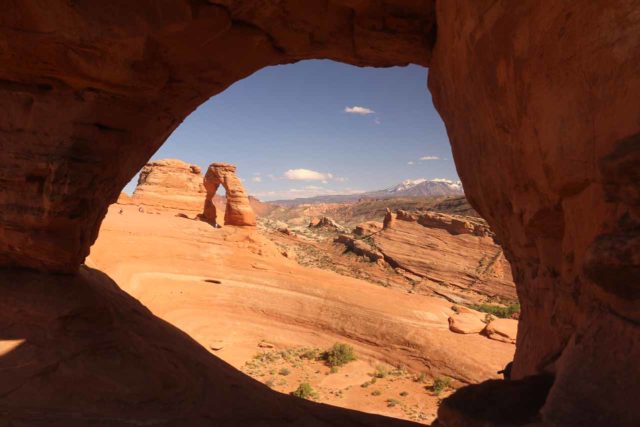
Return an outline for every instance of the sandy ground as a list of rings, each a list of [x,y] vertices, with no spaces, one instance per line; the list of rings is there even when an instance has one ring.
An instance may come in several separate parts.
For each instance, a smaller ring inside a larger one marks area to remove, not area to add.
[[[316,401],[427,423],[433,421],[439,400],[451,391],[445,391],[438,396],[429,388],[435,378],[451,377],[453,386],[497,377],[496,371],[512,359],[515,346],[476,335],[462,335],[449,332],[447,319],[451,314],[451,303],[441,299],[408,293],[319,269],[301,266],[282,255],[277,246],[255,230],[233,227],[213,228],[205,223],[169,215],[140,213],[135,206],[114,206],[110,209],[86,264],[108,273],[121,288],[139,300],[155,314],[186,332],[212,353],[278,391],[288,393],[304,382],[310,383],[317,393]],[[323,362],[289,357],[302,347],[326,349],[336,342],[350,343],[355,349],[358,359],[332,372]],[[370,383],[378,366],[384,366],[389,374]],[[415,380],[424,371],[423,381]]]

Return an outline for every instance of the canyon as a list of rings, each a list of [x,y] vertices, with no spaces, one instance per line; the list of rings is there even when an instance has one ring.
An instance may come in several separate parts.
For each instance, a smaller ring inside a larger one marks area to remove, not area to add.
[[[128,425],[135,423],[206,425],[290,424],[303,425],[404,425],[403,421],[318,404],[279,394],[239,373],[126,293],[108,275],[83,265],[113,202],[127,183],[190,112],[206,100],[263,67],[315,58],[330,59],[355,65],[383,67],[413,63],[429,67],[428,88],[445,123],[460,178],[471,206],[487,221],[509,260],[521,307],[511,381],[491,380],[461,388],[439,405],[438,425],[637,425],[640,409],[629,404],[629,396],[640,396],[640,308],[639,301],[640,206],[638,184],[640,117],[640,20],[636,1],[552,2],[372,1],[244,2],[151,1],[69,2],[10,2],[0,18],[0,90],[2,96],[0,174],[0,329],[2,336],[0,415],[10,423],[28,425]],[[470,334],[484,343],[509,344]]]

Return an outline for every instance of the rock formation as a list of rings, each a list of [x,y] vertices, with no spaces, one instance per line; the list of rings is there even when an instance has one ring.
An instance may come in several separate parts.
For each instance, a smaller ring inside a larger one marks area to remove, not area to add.
[[[210,97],[265,66],[316,58],[339,60],[361,66],[390,66],[414,63],[429,66],[429,90],[446,125],[458,171],[471,204],[490,223],[511,263],[523,307],[513,371],[514,379],[550,371],[552,384],[543,397],[539,415],[543,422],[565,425],[635,425],[640,417],[640,407],[629,405],[629,396],[640,395],[640,328],[638,163],[640,140],[640,39],[637,1],[599,0],[584,2],[494,1],[318,1],[242,2],[141,1],[52,2],[10,2],[0,17],[0,131],[0,266],[71,274],[77,272],[97,236],[100,222],[120,191],[190,112]],[[56,412],[73,413],[69,401]],[[231,391],[222,397],[234,401]],[[498,390],[512,387],[494,384]]]
[[[316,218],[311,220],[308,227],[315,229],[320,229],[342,233],[346,231],[344,227],[331,218],[327,216],[323,216],[320,218]]]
[[[236,175],[236,166],[225,163],[212,163],[208,168],[204,178],[204,187],[206,190],[206,195],[202,217],[207,221],[213,224],[217,224],[216,208],[213,202],[213,198],[221,184],[226,192],[226,207],[224,217],[224,224],[238,226],[256,226],[256,217],[251,207],[249,199],[240,180]]]
[[[503,249],[491,238],[493,234],[486,223],[478,218],[467,217],[430,212],[412,212],[400,210],[395,213],[389,210],[385,216],[383,229],[370,235],[372,246],[348,236],[341,236],[336,242],[344,244],[355,252],[363,254],[366,246],[371,254],[366,254],[368,258],[376,260],[382,258],[394,267],[398,267],[416,277],[420,282],[414,290],[418,292],[434,292],[458,303],[482,303],[488,299],[498,299],[508,302],[515,302],[517,297],[509,263],[504,256]],[[359,229],[368,227],[364,224]],[[360,246],[356,249],[355,241]]]
[[[202,205],[202,200],[206,193],[202,183],[201,167],[174,159],[166,159],[149,162],[143,167],[140,173],[138,183],[132,197],[135,204],[162,210],[176,210],[184,212],[200,212]]]

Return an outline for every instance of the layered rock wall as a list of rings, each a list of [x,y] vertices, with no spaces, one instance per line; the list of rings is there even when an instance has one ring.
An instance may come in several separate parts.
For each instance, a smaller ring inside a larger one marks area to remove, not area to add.
[[[134,203],[162,210],[172,210],[184,212],[199,212],[202,207],[202,202],[206,194],[202,181],[202,176],[200,166],[192,165],[182,161],[173,159],[166,159],[149,162],[141,170],[137,186],[132,197]]]

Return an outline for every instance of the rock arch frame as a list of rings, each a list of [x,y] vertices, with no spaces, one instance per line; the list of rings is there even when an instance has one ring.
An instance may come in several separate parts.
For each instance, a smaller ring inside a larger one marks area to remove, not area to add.
[[[512,266],[523,310],[513,374],[517,378],[549,370],[556,378],[541,413],[544,421],[586,426],[597,422],[631,425],[639,410],[627,406],[628,395],[640,395],[640,368],[631,364],[640,354],[640,208],[638,171],[640,138],[640,6],[634,1],[550,2],[392,0],[242,1],[169,0],[42,2],[32,0],[12,3],[0,18],[0,90],[3,107],[0,116],[0,265],[73,275],[86,256],[108,207],[128,181],[190,112],[210,97],[262,67],[324,57],[360,66],[388,66],[415,63],[429,67],[429,90],[447,127],[456,164],[471,203],[488,221],[502,242]]]

